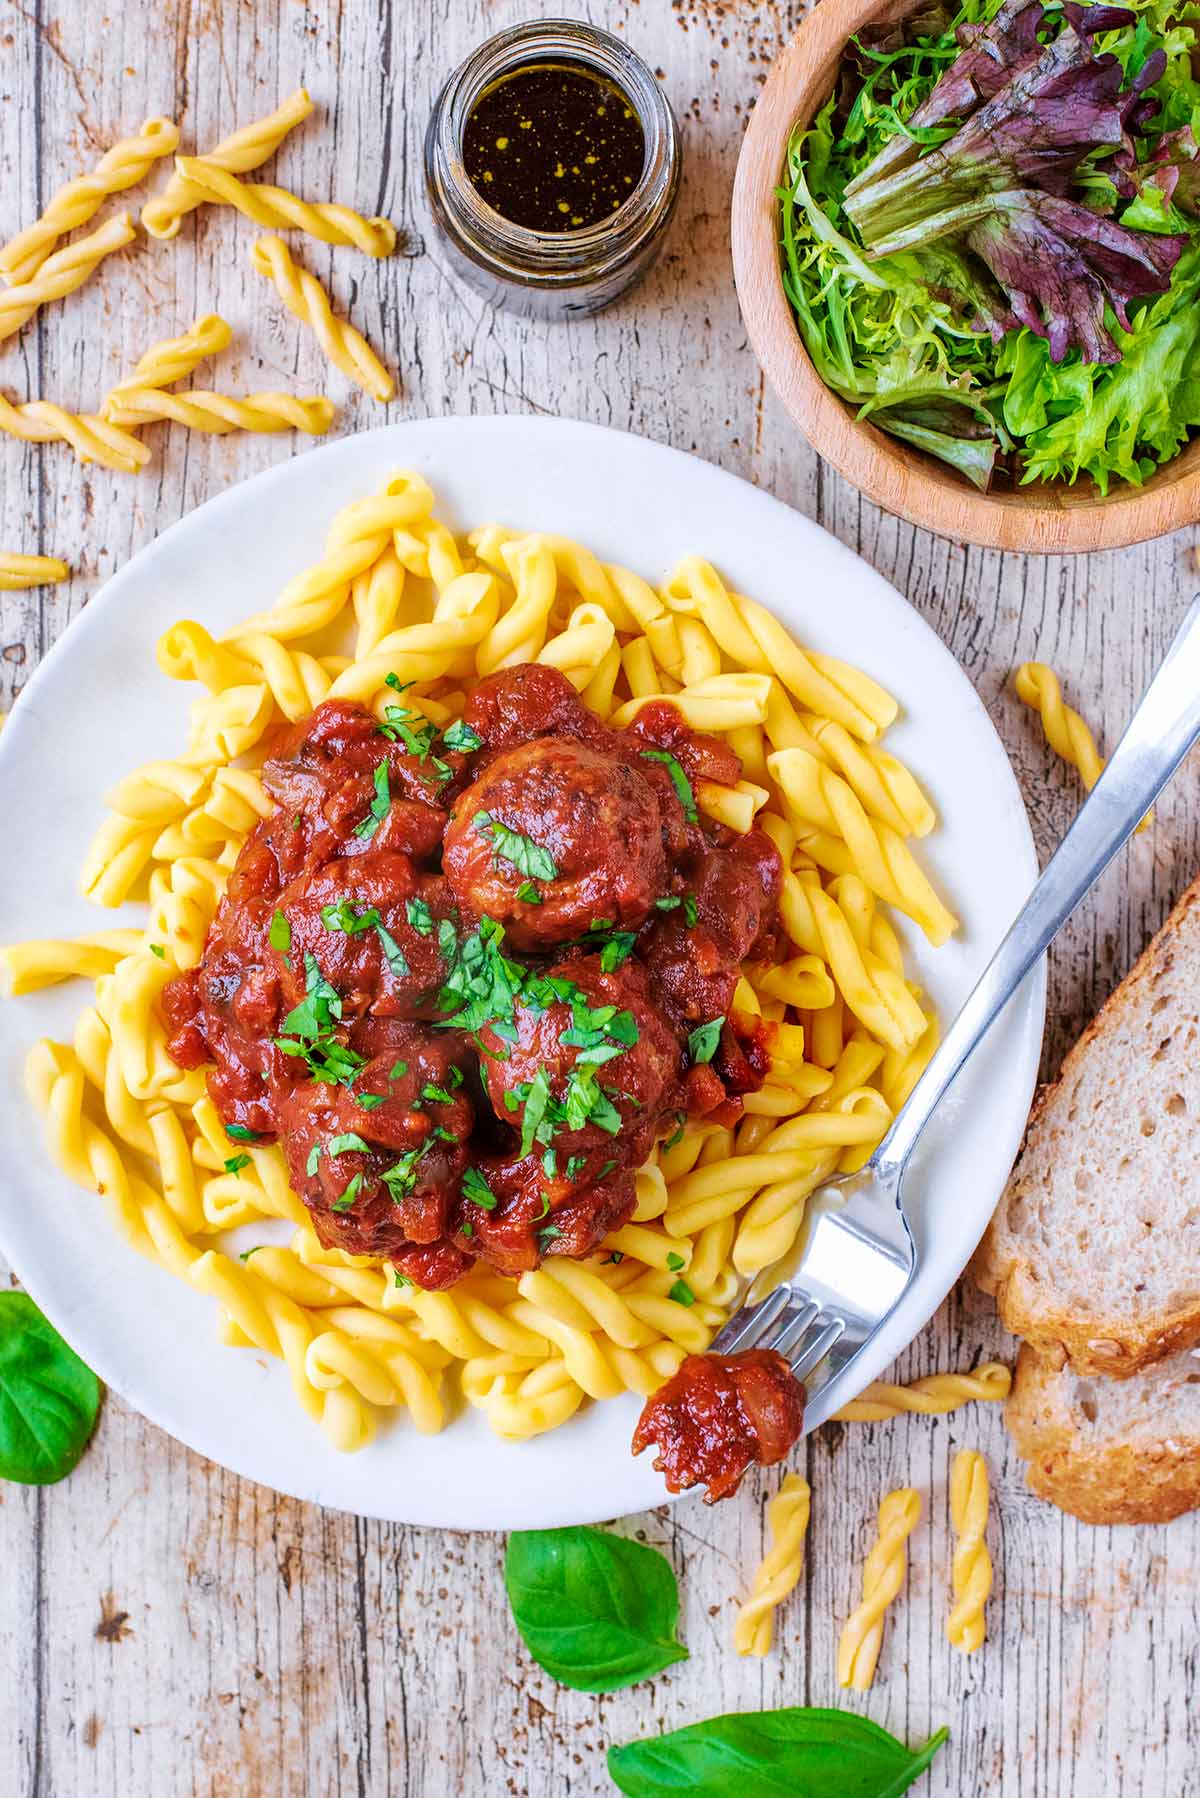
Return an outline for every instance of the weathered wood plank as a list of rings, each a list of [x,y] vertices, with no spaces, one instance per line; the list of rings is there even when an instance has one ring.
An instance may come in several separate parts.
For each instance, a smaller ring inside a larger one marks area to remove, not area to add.
[[[995,1414],[828,1429],[803,1451],[814,1500],[808,1580],[781,1618],[779,1650],[764,1664],[737,1662],[729,1647],[734,1601],[761,1550],[767,1479],[716,1513],[694,1502],[618,1525],[667,1550],[681,1578],[690,1659],[647,1687],[599,1700],[560,1689],[528,1663],[507,1619],[500,1540],[404,1529],[315,1511],[237,1480],[183,1450],[110,1398],[90,1453],[68,1483],[41,1493],[0,1487],[0,1788],[26,1798],[117,1792],[136,1798],[213,1794],[590,1795],[607,1791],[605,1745],[730,1708],[841,1700],[832,1678],[838,1623],[852,1605],[878,1499],[890,1485],[917,1484],[926,1509],[912,1546],[912,1578],[888,1628],[877,1690],[852,1704],[914,1741],[945,1720],[954,1734],[926,1788],[935,1798],[1075,1798],[1200,1793],[1200,1725],[1193,1705],[1200,1524],[1137,1532],[1088,1531],[1031,1499]],[[813,515],[908,593],[971,674],[1014,757],[1044,853],[1069,821],[1079,793],[1007,686],[1014,664],[1035,653],[1061,669],[1074,700],[1111,743],[1191,592],[1195,576],[1182,539],[1079,561],[1008,559],[935,541],[874,511],[817,461],[765,392],[738,317],[728,261],[727,205],[742,123],[758,82],[802,9],[775,1],[679,0],[669,9],[620,0],[588,9],[660,66],[687,135],[687,180],[668,256],[645,288],[599,320],[539,330],[484,308],[449,282],[433,259],[422,194],[420,139],[438,80],[481,36],[530,12],[512,0],[384,0],[380,8],[135,0],[105,21],[75,0],[50,13],[38,5],[0,4],[0,229],[31,218],[58,179],[149,113],[179,107],[187,145],[205,146],[306,81],[322,110],[277,159],[282,182],[388,213],[410,231],[404,256],[374,265],[305,244],[299,252],[399,371],[402,397],[387,416],[534,410],[593,418],[695,450]],[[315,348],[249,269],[246,222],[202,213],[173,245],[141,244],[4,350],[3,390],[91,405],[152,339],[219,307],[238,333],[211,384],[333,392],[345,432],[386,416],[325,371]],[[175,518],[229,483],[306,448],[286,438],[203,439],[158,428],[155,466],[139,480],[78,468],[67,451],[0,443],[0,543],[67,554],[80,571],[68,589],[0,597],[0,708],[105,576]],[[1200,823],[1191,768],[1054,952],[1048,1069],[1132,957],[1196,865]],[[987,1650],[966,1663],[946,1645],[948,1461],[963,1442],[984,1448],[995,1478],[997,1590]],[[902,1377],[1006,1349],[984,1299],[960,1291],[900,1363]]]

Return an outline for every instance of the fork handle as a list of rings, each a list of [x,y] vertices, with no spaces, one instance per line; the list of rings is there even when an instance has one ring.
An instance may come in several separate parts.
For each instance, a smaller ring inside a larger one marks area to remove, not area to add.
[[[1200,599],[1195,598],[1161,666],[1151,682],[1111,758],[980,979],[942,1041],[871,1162],[876,1171],[898,1174],[951,1083],[1022,981],[1147,812],[1200,734]]]

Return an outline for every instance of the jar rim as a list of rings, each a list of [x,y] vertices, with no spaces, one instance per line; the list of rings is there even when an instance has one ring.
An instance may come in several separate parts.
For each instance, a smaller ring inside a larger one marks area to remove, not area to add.
[[[452,72],[437,99],[427,135],[427,163],[449,220],[481,259],[501,272],[570,284],[579,279],[581,272],[622,262],[635,253],[673,205],[679,181],[681,159],[678,128],[671,106],[648,65],[634,50],[610,33],[579,19],[541,19],[506,28],[481,44]],[[609,217],[571,230],[549,232],[512,222],[490,205],[467,175],[462,151],[465,125],[486,87],[535,61],[576,62],[617,86],[635,110],[646,138],[642,173],[635,188]]]

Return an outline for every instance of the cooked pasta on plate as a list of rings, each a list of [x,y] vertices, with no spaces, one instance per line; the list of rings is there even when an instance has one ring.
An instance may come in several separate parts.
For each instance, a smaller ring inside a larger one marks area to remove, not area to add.
[[[82,864],[80,888],[99,908],[140,908],[82,936],[16,941],[2,955],[16,997],[79,975],[93,988],[70,1033],[31,1046],[25,1080],[59,1166],[94,1193],[130,1245],[213,1302],[222,1343],[283,1360],[299,1407],[336,1450],[354,1451],[387,1434],[454,1432],[473,1412],[510,1443],[546,1436],[594,1402],[632,1393],[647,1404],[637,1446],[653,1443],[672,1491],[704,1480],[712,1497],[734,1489],[748,1464],[781,1460],[800,1429],[801,1401],[785,1365],[750,1369],[697,1358],[744,1295],[778,1279],[802,1234],[806,1196],[832,1173],[860,1166],[886,1131],[937,1041],[934,1011],[905,962],[899,918],[940,946],[958,924],[921,860],[935,817],[925,788],[884,745],[897,702],[857,665],[806,645],[697,552],[664,569],[620,564],[531,519],[454,530],[422,473],[401,469],[330,517],[323,555],[231,628],[214,629],[199,611],[158,634],[157,668],[186,691],[191,715],[175,749],[120,777]],[[724,1405],[738,1420],[716,1459],[670,1419],[682,1382],[698,1405]]]

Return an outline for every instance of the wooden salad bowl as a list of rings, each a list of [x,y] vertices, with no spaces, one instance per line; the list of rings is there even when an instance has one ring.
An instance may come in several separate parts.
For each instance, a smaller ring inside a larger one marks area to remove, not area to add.
[[[982,494],[954,470],[854,416],[852,408],[826,388],[807,353],[781,283],[778,189],[782,181],[788,140],[795,125],[808,123],[829,95],[848,38],[870,24],[903,18],[919,0],[822,0],[778,60],[754,108],[739,159],[732,202],[732,248],[739,303],[755,353],[774,390],[812,446],[865,495],[893,514],[954,540],[1002,550],[1055,553],[1118,548],[1149,539],[1200,520],[1200,438],[1137,488],[1120,482],[1104,497],[1089,479]]]

